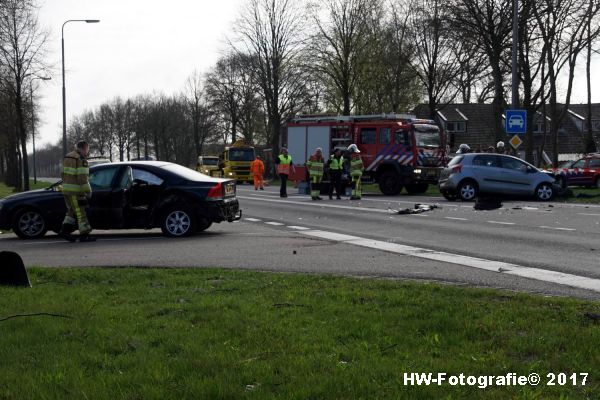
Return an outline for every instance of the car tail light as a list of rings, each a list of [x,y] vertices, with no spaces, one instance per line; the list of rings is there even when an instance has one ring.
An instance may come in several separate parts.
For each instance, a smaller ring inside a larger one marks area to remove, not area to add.
[[[458,164],[458,165],[453,166],[451,170],[451,173],[460,173],[462,170],[462,164]]]
[[[219,200],[223,199],[223,190],[222,185],[221,183],[217,183],[216,185],[210,188],[207,195],[207,199]]]

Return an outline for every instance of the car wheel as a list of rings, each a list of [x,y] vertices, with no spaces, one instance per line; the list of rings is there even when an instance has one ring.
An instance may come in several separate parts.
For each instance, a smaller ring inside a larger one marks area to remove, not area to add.
[[[472,180],[466,180],[461,182],[458,188],[458,195],[462,201],[472,201],[477,197],[478,193],[478,188],[476,183]]]
[[[536,188],[535,195],[536,198],[541,201],[547,201],[551,200],[554,196],[554,190],[552,186],[552,184],[544,182],[545,183],[542,183]]]
[[[192,213],[188,207],[182,205],[180,206],[174,206],[167,209],[163,214],[161,228],[164,235],[171,237],[183,237],[188,236],[196,232],[196,223]]]
[[[428,184],[426,183],[421,183],[417,184],[412,184],[406,185],[406,189],[409,194],[422,194],[426,192],[428,188]]]
[[[456,194],[444,191],[445,192],[441,192],[444,198],[449,201],[453,201],[457,200],[457,196],[458,197]]]
[[[400,193],[402,189],[402,186],[400,182],[398,174],[392,171],[387,171],[382,174],[379,180],[379,187],[381,191],[384,195],[396,195]]]
[[[47,231],[46,222],[42,214],[37,211],[30,209],[22,209],[16,215],[13,224],[13,230],[17,236],[23,239],[35,239],[43,237]]]
[[[200,218],[197,225],[196,232],[201,232],[207,230],[212,224],[212,222],[205,218]]]

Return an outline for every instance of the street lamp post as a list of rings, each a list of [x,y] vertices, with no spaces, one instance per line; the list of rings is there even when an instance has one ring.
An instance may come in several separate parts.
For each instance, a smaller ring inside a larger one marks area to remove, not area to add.
[[[519,13],[519,0],[513,0],[513,13],[512,52],[512,109],[519,109],[519,89],[518,66],[518,43]]]
[[[51,80],[51,77],[32,77],[30,85],[30,98],[32,110],[32,130],[33,152],[33,165],[34,183],[37,183],[36,160],[35,136],[35,119],[33,95],[33,83],[36,79],[43,80]]]
[[[82,19],[80,20],[68,20],[63,23],[61,30],[61,39],[62,61],[62,100],[63,122],[63,156],[67,154],[67,146],[66,123],[66,101],[65,78],[65,67],[64,44],[64,28],[67,23],[72,22],[76,22],[97,23],[101,20],[89,19]]]

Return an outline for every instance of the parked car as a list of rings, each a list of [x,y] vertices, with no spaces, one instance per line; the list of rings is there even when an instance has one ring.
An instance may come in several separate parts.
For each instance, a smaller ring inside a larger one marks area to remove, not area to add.
[[[108,159],[103,157],[90,157],[92,158],[88,158],[88,166],[91,167],[97,165],[109,163],[111,163],[112,162]]]
[[[590,154],[568,165],[561,165],[557,168],[552,170],[556,177],[557,181],[561,187],[576,186],[596,187],[600,189],[600,153],[593,153],[595,154]]]
[[[165,235],[173,237],[187,236],[209,228],[212,223],[226,221],[231,222],[241,218],[241,213],[236,195],[235,181],[209,177],[188,168],[167,162],[140,161],[103,164],[90,168],[90,182],[92,190],[88,217],[93,228],[100,229],[148,229],[160,227]],[[16,194],[0,200],[0,229],[5,230],[11,229],[21,238],[27,239],[40,238],[48,231],[59,231],[66,211],[63,196],[61,192],[61,182],[57,182],[47,188]]]
[[[443,196],[449,200],[461,199],[466,202],[475,199],[480,193],[522,196],[533,196],[540,201],[547,201],[553,198],[558,189],[553,176],[542,171],[522,160],[508,155],[484,153],[470,153],[454,157],[445,169],[441,173],[439,181],[439,189]]]

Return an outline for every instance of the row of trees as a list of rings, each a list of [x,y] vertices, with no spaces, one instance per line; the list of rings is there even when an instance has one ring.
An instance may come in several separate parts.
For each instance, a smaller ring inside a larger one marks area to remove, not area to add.
[[[35,80],[46,76],[45,55],[44,51],[48,33],[40,28],[37,18],[37,6],[33,0],[0,0],[0,176],[10,185],[25,190],[29,190],[29,171],[27,147],[35,120],[34,106]]]
[[[188,165],[204,150],[206,143],[227,143],[240,138],[278,150],[281,129],[287,118],[297,113],[317,113],[364,114],[407,111],[423,100],[428,103],[430,116],[450,102],[492,102],[495,115],[497,139],[505,137],[500,121],[509,99],[511,63],[512,0],[323,0],[247,0],[236,22],[224,56],[207,72],[191,74],[182,91],[172,94],[150,93],[127,99],[115,98],[73,119],[67,127],[71,138],[88,138],[95,153],[117,159],[151,156]],[[518,104],[529,112],[526,151],[529,160],[533,155],[533,117],[546,105],[553,152],[556,161],[558,131],[565,118],[573,89],[573,78],[587,51],[588,75],[592,48],[600,34],[600,0],[520,0],[519,11],[518,73],[521,97]],[[14,90],[3,91],[3,101],[13,104],[13,113],[6,112],[10,135],[14,139],[5,147],[5,157],[26,153],[27,120],[24,116],[23,96],[15,78],[11,78]],[[4,8],[13,4],[31,4],[26,1],[1,0]],[[32,69],[20,73],[22,86],[33,73]],[[43,44],[44,35],[35,30],[36,43]],[[590,150],[593,144],[591,124],[587,142]]]

